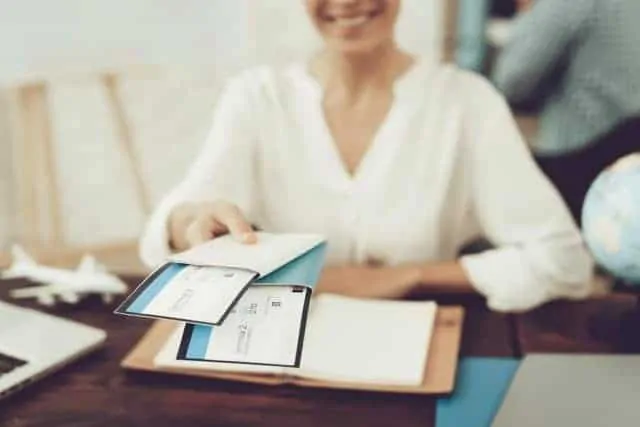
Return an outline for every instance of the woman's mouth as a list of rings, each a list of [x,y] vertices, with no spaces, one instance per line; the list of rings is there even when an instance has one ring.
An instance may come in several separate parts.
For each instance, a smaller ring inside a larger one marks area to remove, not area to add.
[[[376,9],[375,11],[358,13],[359,14],[341,15],[326,15],[322,17],[323,20],[332,24],[340,28],[347,29],[351,29],[359,27],[365,25],[382,13]]]

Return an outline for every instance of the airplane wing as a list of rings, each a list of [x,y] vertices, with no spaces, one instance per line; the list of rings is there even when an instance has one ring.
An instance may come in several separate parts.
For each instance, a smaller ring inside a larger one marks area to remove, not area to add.
[[[15,299],[23,299],[34,298],[38,300],[41,304],[50,306],[55,302],[56,296],[62,301],[72,304],[77,303],[81,294],[71,291],[65,285],[50,284],[52,285],[32,286],[16,289],[10,291],[10,296]]]
[[[15,289],[10,290],[10,296],[17,299],[28,298],[33,298],[45,294],[54,294],[65,288],[64,286],[58,285],[43,285],[41,286],[29,286],[21,288]]]
[[[96,260],[94,256],[90,255],[85,255],[82,259],[76,271],[80,273],[84,273],[88,274],[105,272],[105,268]]]

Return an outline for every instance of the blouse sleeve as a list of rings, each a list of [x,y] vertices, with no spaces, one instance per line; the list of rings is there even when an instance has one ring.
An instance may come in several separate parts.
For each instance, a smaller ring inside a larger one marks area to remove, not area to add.
[[[254,183],[255,145],[255,132],[250,119],[251,95],[247,77],[234,77],[223,89],[217,101],[213,117],[213,122],[208,135],[195,160],[187,171],[183,180],[163,198],[147,222],[140,241],[139,251],[143,263],[150,267],[160,264],[171,253],[167,225],[169,214],[176,205],[185,202],[195,202],[225,200],[238,205],[251,222],[256,220],[256,191]]]
[[[585,246],[581,235],[562,199],[551,183],[538,168],[519,131],[506,102],[488,83],[484,88],[474,102],[475,107],[468,111],[465,146],[469,148],[471,200],[474,216],[483,234],[494,244],[495,248],[479,254],[468,255],[461,258],[461,263],[474,286],[487,297],[488,305],[496,311],[524,311],[558,298],[583,298],[591,292],[593,262]]]

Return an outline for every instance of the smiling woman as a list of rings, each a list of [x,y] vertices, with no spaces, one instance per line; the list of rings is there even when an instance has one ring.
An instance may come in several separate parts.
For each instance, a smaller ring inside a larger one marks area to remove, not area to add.
[[[399,0],[362,2],[348,1],[329,2],[321,0],[307,0],[307,9],[312,20],[327,43],[329,47],[345,52],[350,51],[360,51],[374,49],[393,42],[394,29],[399,10]]]
[[[166,196],[149,221],[141,243],[141,254],[147,265],[156,265],[173,251],[182,250],[229,232],[247,244],[256,243],[251,224],[271,232],[307,232],[323,234],[328,242],[327,263],[316,291],[366,297],[397,298],[416,290],[481,293],[494,309],[507,311],[526,310],[556,298],[583,298],[591,293],[592,262],[581,237],[559,195],[536,166],[503,98],[484,78],[451,65],[434,63],[399,48],[394,29],[403,2],[399,0],[306,0],[306,11],[325,44],[310,57],[281,66],[260,66],[246,70],[229,81],[217,105],[209,136],[185,178]],[[486,252],[459,256],[461,247],[478,235],[490,239],[496,247]]]

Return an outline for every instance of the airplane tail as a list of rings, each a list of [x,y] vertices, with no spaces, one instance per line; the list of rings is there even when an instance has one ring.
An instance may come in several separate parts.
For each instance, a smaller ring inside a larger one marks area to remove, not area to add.
[[[1,272],[0,277],[4,279],[20,278],[25,276],[25,272],[37,265],[34,259],[30,256],[27,253],[23,248],[18,245],[14,245],[11,251],[13,259],[12,265],[8,269]]]

